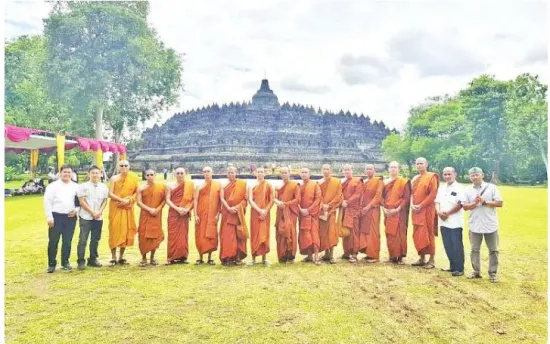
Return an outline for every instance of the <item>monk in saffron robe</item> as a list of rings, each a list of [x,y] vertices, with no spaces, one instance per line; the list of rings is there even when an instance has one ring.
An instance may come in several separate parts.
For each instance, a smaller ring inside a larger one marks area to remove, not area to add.
[[[298,240],[299,244],[300,254],[308,256],[302,262],[312,262],[317,265],[321,264],[318,254],[320,245],[319,230],[319,222],[320,206],[322,199],[321,190],[319,184],[310,179],[310,170],[307,168],[301,168],[302,185],[300,187],[299,224],[299,235]]]
[[[274,201],[277,206],[277,212],[275,225],[276,231],[277,250],[278,258],[280,263],[294,263],[297,247],[297,238],[296,227],[299,210],[300,196],[300,186],[295,182],[290,180],[290,169],[286,167],[280,168],[283,184],[276,192],[276,198]]]
[[[245,219],[245,212],[248,197],[247,184],[245,180],[236,179],[236,167],[229,167],[227,170],[227,176],[229,183],[225,186],[220,194],[221,210],[220,243],[220,259],[223,265],[243,265],[242,261],[247,255],[247,250],[246,245],[249,234]]]
[[[262,256],[262,263],[267,266],[269,263],[266,258],[266,254],[270,252],[270,211],[273,204],[274,195],[272,186],[264,179],[265,175],[265,171],[264,167],[258,167],[255,172],[257,179],[257,185],[254,186],[249,194],[249,202],[251,206],[251,219],[250,224],[252,265],[255,264],[255,260],[257,256]]]
[[[188,264],[188,257],[189,251],[188,244],[189,222],[191,215],[191,211],[194,207],[194,198],[195,186],[192,180],[185,180],[186,172],[182,166],[176,168],[174,172],[176,181],[167,185],[166,192],[166,202],[169,206],[168,219],[168,227],[167,260],[166,265],[170,265],[176,263]]]
[[[319,183],[322,195],[321,210],[319,218],[319,232],[320,244],[319,251],[326,251],[321,260],[328,261],[332,264],[337,263],[333,256],[334,247],[338,244],[338,234],[336,230],[336,213],[342,202],[342,185],[339,179],[332,176],[331,166],[327,164],[322,165],[323,179]]]
[[[217,229],[220,211],[220,200],[221,186],[219,182],[212,180],[212,168],[208,166],[203,168],[203,175],[205,179],[204,185],[197,190],[195,194],[195,236],[196,246],[200,255],[200,259],[196,261],[196,265],[204,264],[203,255],[208,253],[208,259],[207,264],[212,265],[216,265],[211,256],[213,252],[217,250],[218,242],[218,231]]]
[[[415,246],[420,258],[417,262],[412,264],[414,266],[422,266],[427,269],[432,269],[436,266],[434,265],[435,247],[435,235],[437,235],[437,215],[436,208],[434,203],[439,185],[439,178],[438,174],[427,171],[428,163],[425,158],[420,157],[416,159],[416,165],[419,175],[415,176],[412,181],[412,206],[413,238]],[[427,263],[425,261],[425,255],[430,255],[429,259]]]
[[[375,166],[372,164],[367,164],[365,170],[367,178],[364,182],[362,191],[360,219],[360,252],[365,253],[367,263],[375,263],[379,261],[380,243],[380,207],[382,200],[382,194],[384,186],[382,177],[375,177]]]
[[[151,252],[150,261],[150,265],[158,265],[158,261],[154,259],[154,255],[160,244],[164,239],[164,235],[162,229],[162,210],[165,204],[166,188],[164,184],[155,182],[156,172],[149,168],[145,173],[147,184],[138,188],[137,199],[137,204],[141,210],[138,230],[140,251],[142,255],[141,267],[147,266],[147,253]]]
[[[118,264],[124,265],[128,264],[127,260],[123,258],[124,253],[127,246],[133,246],[134,242],[134,238],[137,230],[134,214],[134,206],[140,179],[138,175],[130,171],[130,163],[126,160],[119,161],[119,174],[112,176],[109,191],[110,200],[109,205],[109,246],[111,250],[112,258],[109,264],[111,266]],[[116,258],[116,248],[120,247],[119,258],[117,262]]]
[[[402,265],[404,263],[402,259],[407,256],[407,232],[409,212],[410,192],[410,183],[408,179],[399,176],[399,164],[393,160],[389,165],[388,169],[390,177],[384,180],[383,199],[382,205],[385,217],[384,221],[388,250],[391,262]]]
[[[338,218],[342,220],[338,225],[338,226],[347,228],[349,235],[343,238],[343,244],[344,254],[341,259],[348,259],[350,263],[356,263],[357,259],[356,258],[360,248],[359,233],[359,221],[362,190],[362,179],[358,177],[353,177],[353,171],[351,165],[345,164],[343,171],[345,178],[345,180],[342,185],[342,191],[343,199],[340,211],[344,214]]]

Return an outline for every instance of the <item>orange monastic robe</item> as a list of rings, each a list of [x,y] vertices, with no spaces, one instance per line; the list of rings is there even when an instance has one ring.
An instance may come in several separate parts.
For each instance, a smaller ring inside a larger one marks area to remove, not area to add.
[[[253,207],[251,210],[251,224],[250,228],[251,236],[251,251],[253,256],[259,256],[264,255],[270,252],[270,232],[269,228],[270,224],[270,210],[273,204],[273,190],[270,184],[265,180],[252,188],[252,199],[260,209],[267,209],[268,211],[267,215],[264,220],[261,220],[258,212]]]
[[[221,210],[220,243],[220,260],[223,262],[229,260],[231,261],[244,259],[247,255],[246,241],[249,235],[244,216],[247,203],[247,185],[245,180],[236,180],[231,182],[224,188],[222,196],[230,207],[240,205],[239,211],[235,214],[231,214],[222,204]]]
[[[131,202],[128,206],[118,207],[120,202],[110,198],[109,205],[109,247],[112,249],[119,247],[123,248],[134,244],[134,238],[137,231],[134,214],[134,206],[136,199],[136,193],[140,179],[138,175],[129,171],[125,177],[120,176],[120,179],[114,183],[113,193],[121,198],[130,197]]]
[[[148,211],[141,209],[138,231],[139,237],[139,247],[142,255],[143,255],[157,249],[162,241],[164,240],[164,235],[162,229],[162,210],[165,204],[166,188],[164,184],[156,183],[150,186],[149,186],[141,192],[142,203],[149,207],[155,208],[159,211],[156,216],[152,216]]]
[[[305,255],[309,255],[314,253],[314,248],[319,249],[320,244],[319,231],[319,222],[320,206],[322,199],[321,189],[318,183],[310,180],[307,184],[301,185],[300,208],[308,210],[309,216],[304,216],[299,212],[299,244],[300,254]]]
[[[439,184],[439,177],[437,173],[427,172],[423,175],[416,176],[412,181],[412,199],[413,205],[421,205],[422,209],[418,212],[412,211],[413,233],[413,238],[418,254],[424,254],[435,255],[435,236],[437,229],[437,215],[434,201],[436,197]]]
[[[388,250],[390,258],[399,258],[406,257],[407,251],[407,234],[410,200],[410,183],[408,179],[401,177],[396,177],[394,180],[384,179],[383,206],[387,209],[394,209],[401,206],[400,212],[391,216],[384,216],[385,228]]]
[[[189,223],[191,211],[194,206],[193,201],[193,197],[195,185],[192,181],[185,181],[173,189],[170,194],[172,202],[177,206],[190,209],[190,212],[182,216],[177,211],[172,208],[169,209],[167,222],[168,222],[167,261],[182,260],[187,260],[189,251],[188,244]]]
[[[294,260],[297,249],[297,241],[296,224],[299,211],[298,206],[300,202],[300,187],[295,181],[289,181],[277,191],[277,198],[285,204],[285,208],[281,209],[277,208],[276,222],[275,223],[276,232],[277,252],[279,260]]]
[[[201,223],[195,226],[195,239],[197,248],[200,254],[206,254],[217,250],[218,242],[217,220],[216,217],[220,210],[220,196],[221,186],[219,182],[212,180],[209,182],[205,182],[204,186],[199,191],[197,207],[196,211]]]
[[[322,204],[327,204],[329,205],[327,220],[319,219],[319,233],[320,243],[319,250],[322,251],[330,249],[338,244],[338,234],[335,228],[336,212],[342,201],[342,186],[341,182],[338,178],[332,177],[327,181],[319,181],[322,197]],[[323,212],[321,209],[321,215]]]
[[[382,177],[374,177],[365,181],[363,185],[361,204],[361,209],[370,205],[371,207],[365,214],[360,215],[360,252],[366,253],[369,258],[379,259],[380,245],[380,207],[382,200],[382,194],[384,186]]]
[[[350,236],[343,238],[343,246],[345,255],[358,254],[360,246],[359,237],[359,227],[360,205],[362,190],[362,179],[358,177],[353,177],[343,182],[342,189],[343,199],[347,201],[348,205],[346,208],[340,208],[343,212],[342,221],[342,225],[350,230]]]

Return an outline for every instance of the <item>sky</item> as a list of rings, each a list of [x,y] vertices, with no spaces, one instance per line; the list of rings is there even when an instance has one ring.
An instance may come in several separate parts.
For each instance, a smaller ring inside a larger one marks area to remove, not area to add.
[[[250,100],[266,74],[271,87],[281,102],[298,103],[337,112],[341,109],[370,116],[374,120],[382,120],[390,128],[402,129],[407,119],[409,109],[431,96],[456,93],[467,86],[469,81],[483,73],[493,74],[500,79],[511,79],[522,73],[539,74],[542,81],[548,83],[547,9],[545,1],[516,0],[512,1],[453,1],[442,0],[432,1],[300,0],[238,1],[216,0],[190,0],[182,1],[152,0],[149,21],[166,45],[184,55],[183,89],[179,104],[161,115],[163,122],[177,112],[213,104]],[[43,1],[8,1],[5,5],[4,40],[24,34],[39,34],[43,31],[42,20],[48,13],[51,6]]]

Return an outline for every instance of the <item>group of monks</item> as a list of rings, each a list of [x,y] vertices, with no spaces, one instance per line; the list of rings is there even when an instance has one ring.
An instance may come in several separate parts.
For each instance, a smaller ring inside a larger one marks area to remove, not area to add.
[[[219,257],[222,265],[241,265],[248,254],[247,245],[250,241],[251,265],[260,255],[263,264],[269,264],[265,256],[270,252],[270,227],[274,226],[278,259],[280,263],[293,263],[298,249],[305,261],[318,265],[323,261],[335,264],[334,249],[342,237],[344,253],[341,258],[356,264],[360,252],[369,264],[380,261],[380,219],[383,211],[386,238],[390,261],[396,264],[404,264],[403,259],[407,254],[407,229],[410,209],[412,211],[413,239],[420,258],[414,265],[433,269],[437,228],[437,215],[434,202],[439,184],[438,174],[427,171],[427,161],[420,157],[416,163],[419,174],[411,181],[399,175],[399,165],[396,161],[389,164],[389,178],[385,179],[375,175],[375,165],[367,164],[365,170],[366,178],[354,177],[351,164],[343,167],[344,181],[332,176],[331,165],[322,165],[323,178],[313,182],[308,168],[301,168],[301,183],[290,180],[290,169],[281,167],[282,186],[274,188],[265,178],[265,170],[261,166],[254,171],[258,182],[252,187],[247,187],[247,182],[236,178],[236,170],[233,166],[227,169],[228,184],[224,186],[212,178],[212,167],[203,167],[204,184],[197,188],[193,181],[187,179],[184,167],[174,169],[175,181],[167,184],[155,181],[156,173],[151,168],[145,172],[146,185],[139,187],[139,176],[125,168],[112,178],[110,187],[109,242],[112,254],[110,265],[128,264],[123,257],[125,248],[132,245],[137,231],[142,259],[140,266],[159,265],[153,255],[165,238],[162,228],[162,209],[168,205],[167,264],[188,263],[189,248],[188,244],[189,222],[195,218],[195,243],[200,257],[195,264],[215,265],[212,254],[219,249]],[[141,210],[137,227],[133,209],[135,203]],[[270,211],[273,206],[277,209],[275,219],[271,218]],[[249,225],[245,219],[247,208],[251,212]],[[119,247],[119,260],[115,255]]]

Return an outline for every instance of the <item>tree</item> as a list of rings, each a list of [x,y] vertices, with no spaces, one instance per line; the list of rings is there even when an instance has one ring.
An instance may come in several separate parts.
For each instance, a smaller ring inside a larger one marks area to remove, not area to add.
[[[47,57],[46,46],[46,39],[42,36],[20,36],[16,40],[6,43],[5,48],[5,123],[14,125],[59,131],[63,130],[73,132],[72,123],[69,118],[66,105],[59,101],[55,101],[48,97],[44,68]]]
[[[547,85],[541,84],[537,76],[533,76],[529,74],[524,74],[517,77],[511,84],[509,98],[506,104],[506,119],[509,124],[508,140],[513,151],[514,160],[519,162],[523,159],[527,169],[532,164],[529,160],[538,160],[543,164],[547,174],[548,172],[547,150],[548,142],[548,120]]]
[[[472,126],[473,139],[476,145],[482,146],[481,158],[490,163],[492,175],[491,182],[498,183],[501,166],[505,156],[506,148],[507,125],[506,121],[505,110],[510,84],[510,82],[496,80],[493,76],[483,75],[472,81],[467,89],[460,91],[465,117]]]
[[[70,104],[72,113],[77,117],[80,124],[89,128],[95,128],[95,138],[104,139],[103,121],[113,130],[115,142],[119,142],[124,128],[133,127],[139,122],[149,118],[159,111],[177,102],[181,83],[181,58],[171,49],[167,49],[159,39],[156,32],[148,26],[146,18],[149,12],[148,2],[58,2],[49,17],[45,21],[45,35],[47,39],[48,58],[47,63],[47,77],[50,93],[57,99],[64,99]]]

